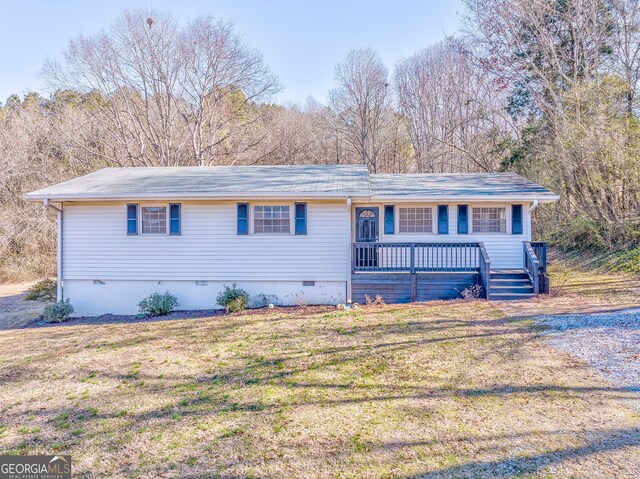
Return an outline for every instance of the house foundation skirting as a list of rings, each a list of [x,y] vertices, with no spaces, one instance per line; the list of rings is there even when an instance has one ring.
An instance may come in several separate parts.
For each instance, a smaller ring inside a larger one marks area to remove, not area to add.
[[[294,305],[336,304],[345,302],[346,281],[315,281],[311,279],[306,281],[232,280],[223,281],[202,279],[186,280],[157,280],[65,279],[65,297],[69,298],[77,316],[83,315],[92,316],[109,313],[118,314],[134,314],[138,312],[138,303],[147,296],[155,292],[162,293],[167,291],[176,296],[179,306],[175,309],[182,310],[215,309],[221,308],[216,301],[217,295],[226,285],[230,286],[234,283],[249,293],[251,307],[258,307],[273,304],[277,306]]]

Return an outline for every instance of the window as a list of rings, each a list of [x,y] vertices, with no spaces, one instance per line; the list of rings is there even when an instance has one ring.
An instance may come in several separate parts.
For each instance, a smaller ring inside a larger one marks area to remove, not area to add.
[[[290,206],[254,206],[254,233],[290,233]]]
[[[141,230],[142,234],[167,234],[167,207],[142,207],[141,209],[141,216],[142,226]]]
[[[502,207],[481,207],[479,208],[473,208],[473,232],[480,233],[506,233],[506,208]]]
[[[433,208],[399,208],[399,233],[433,233]]]

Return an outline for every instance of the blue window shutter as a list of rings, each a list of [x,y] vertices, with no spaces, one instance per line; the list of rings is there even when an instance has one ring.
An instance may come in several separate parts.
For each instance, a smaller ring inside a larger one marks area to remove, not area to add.
[[[512,234],[523,234],[523,220],[522,216],[523,209],[522,205],[512,205]]]
[[[237,203],[237,235],[248,235],[248,217],[249,205],[246,203]]]
[[[457,230],[458,234],[468,234],[468,205],[458,205],[458,226]]]
[[[138,235],[138,204],[128,204],[126,209],[127,213],[127,235]]]
[[[438,234],[448,234],[448,205],[438,205]]]
[[[395,221],[394,220],[394,205],[384,205],[384,233],[390,235],[394,234]]]
[[[170,235],[181,235],[181,204],[169,204],[169,208],[170,216],[169,214],[170,230]]]
[[[307,235],[307,203],[295,203],[295,235]]]

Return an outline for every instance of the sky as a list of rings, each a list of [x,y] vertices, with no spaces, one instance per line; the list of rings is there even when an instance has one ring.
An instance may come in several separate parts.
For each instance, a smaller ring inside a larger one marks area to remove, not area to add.
[[[283,88],[275,100],[281,103],[302,103],[310,96],[324,103],[333,84],[335,66],[352,48],[373,47],[391,71],[397,61],[454,33],[460,28],[461,0],[388,0],[384,1],[338,0],[309,1],[297,0],[250,1],[246,0],[29,0],[1,0],[1,9],[3,20],[0,29],[0,102],[4,103],[8,96],[15,93],[21,96],[32,90],[48,94],[39,73],[46,58],[60,58],[70,39],[80,34],[88,35],[110,27],[122,9],[142,7],[169,12],[182,24],[201,14],[210,14],[216,17],[234,21],[236,31],[250,45],[261,51],[267,64],[278,77]]]

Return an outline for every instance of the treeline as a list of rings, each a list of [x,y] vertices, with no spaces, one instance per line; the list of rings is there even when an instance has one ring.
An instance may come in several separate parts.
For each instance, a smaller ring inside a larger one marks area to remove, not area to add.
[[[42,73],[54,93],[46,98],[37,93],[11,97],[0,107],[0,203],[5,213],[0,220],[0,280],[51,274],[55,267],[55,227],[51,214],[20,199],[22,193],[107,166],[145,166],[325,163],[365,163],[372,172],[469,172],[516,171],[562,194],[559,204],[539,209],[536,224],[545,237],[564,247],[615,248],[634,246],[640,242],[639,152],[640,2],[636,0],[464,0],[464,30],[403,60],[389,69],[372,49],[354,49],[335,68],[335,84],[324,104],[311,99],[303,105],[278,105],[272,101],[281,86],[259,51],[245,43],[230,23],[202,16],[183,27],[169,15],[147,10],[125,11],[108,31],[73,39],[60,59],[46,62]]]

